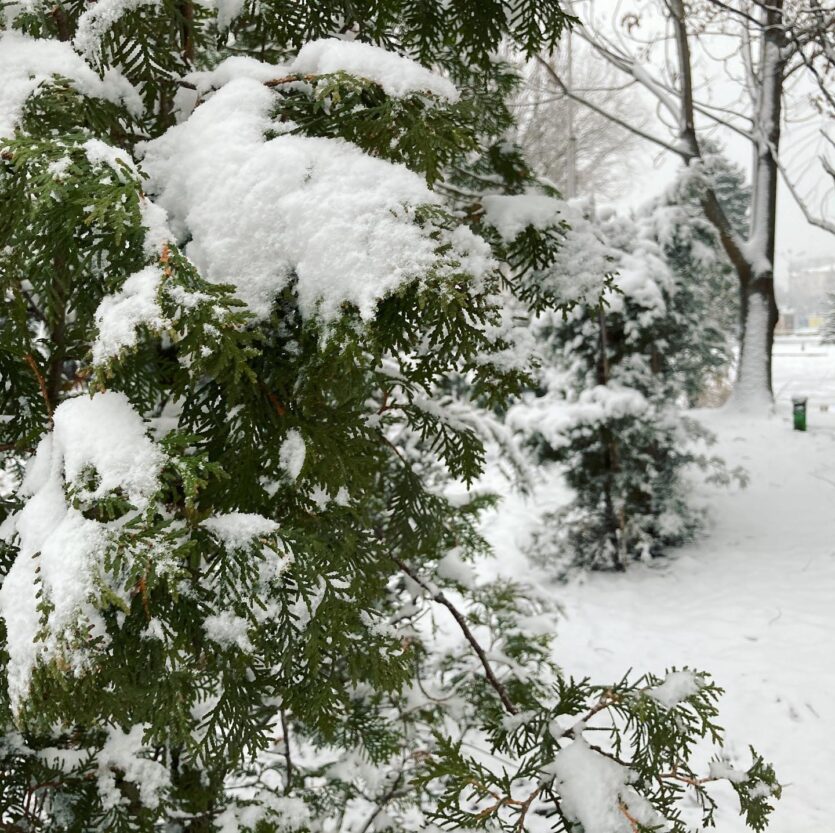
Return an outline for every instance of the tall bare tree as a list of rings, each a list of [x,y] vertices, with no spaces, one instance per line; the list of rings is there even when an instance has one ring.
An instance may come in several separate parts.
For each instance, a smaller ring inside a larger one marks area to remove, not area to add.
[[[772,406],[771,361],[774,328],[778,317],[774,288],[774,269],[778,181],[782,176],[810,223],[835,233],[835,221],[814,212],[786,168],[780,149],[789,90],[804,86],[815,93],[807,97],[821,111],[835,112],[832,82],[835,77],[835,6],[812,0],[657,0],[651,5],[665,27],[645,35],[645,15],[622,11],[616,26],[607,29],[596,15],[587,14],[578,33],[602,58],[655,98],[660,129],[649,129],[572,89],[552,63],[541,58],[540,65],[558,90],[614,124],[674,154],[697,172],[702,168],[705,132],[720,126],[746,139],[751,143],[752,208],[747,236],[740,235],[732,226],[708,177],[703,177],[702,208],[718,234],[738,277],[741,297],[741,350],[734,400],[742,409],[759,410]],[[716,79],[718,74],[739,89],[730,105],[713,100],[696,80]],[[654,45],[663,47],[665,59],[653,66],[645,59]],[[827,172],[835,181],[835,167],[824,151],[820,154],[821,173]],[[824,135],[834,151],[835,141],[824,131]]]

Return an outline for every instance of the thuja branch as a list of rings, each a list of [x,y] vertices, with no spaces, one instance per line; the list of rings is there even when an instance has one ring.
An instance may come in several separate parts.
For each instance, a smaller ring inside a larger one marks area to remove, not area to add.
[[[24,357],[25,361],[32,371],[37,380],[41,395],[44,401],[49,418],[52,419],[52,406],[44,377],[39,368],[37,363],[32,354],[28,353]]]
[[[424,589],[432,600],[444,606],[451,614],[478,657],[484,670],[485,676],[491,686],[496,692],[505,710],[512,715],[518,714],[519,710],[510,697],[506,689],[496,676],[486,654],[467,623],[462,613],[449,600],[442,591],[433,588],[418,575],[411,567],[395,556],[390,554],[390,558],[399,568],[403,572]]]

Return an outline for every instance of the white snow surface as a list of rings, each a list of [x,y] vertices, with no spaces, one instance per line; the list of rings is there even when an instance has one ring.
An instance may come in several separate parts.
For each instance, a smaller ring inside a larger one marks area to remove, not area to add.
[[[592,573],[564,585],[555,583],[546,569],[531,564],[523,553],[540,512],[567,502],[570,493],[555,468],[527,499],[511,491],[498,471],[490,472],[482,484],[507,495],[498,510],[486,520],[485,531],[498,555],[476,566],[480,577],[526,575],[542,592],[558,599],[563,613],[551,615],[555,659],[568,674],[604,683],[618,678],[630,667],[637,673],[685,666],[709,673],[726,691],[720,702],[720,723],[726,730],[728,761],[710,766],[706,750],[699,750],[700,771],[736,778],[750,766],[749,743],[774,764],[780,781],[786,785],[768,830],[772,833],[817,833],[831,829],[833,749],[835,745],[835,506],[835,347],[820,346],[814,336],[778,338],[774,355],[775,416],[755,417],[724,409],[698,411],[694,415],[719,437],[715,451],[732,467],[742,465],[751,476],[748,488],[711,486],[695,479],[692,495],[709,509],[711,522],[702,539],[649,564],[632,564],[625,575]],[[724,783],[710,788],[721,800],[716,829],[724,833],[746,832],[733,791]],[[791,430],[791,396],[809,396],[808,432]]]
[[[0,589],[0,615],[5,621],[8,637],[8,684],[13,708],[17,709],[27,694],[31,671],[39,658],[47,659],[59,652],[64,641],[71,641],[73,628],[80,620],[90,627],[90,636],[106,636],[103,620],[91,601],[101,576],[101,562],[111,533],[108,525],[91,520],[67,503],[64,489],[90,468],[94,468],[99,480],[84,496],[99,497],[120,487],[137,507],[145,506],[155,489],[164,454],[146,437],[144,424],[122,393],[107,392],[89,398],[84,396],[66,400],[54,411],[54,432],[44,437],[28,466],[19,494],[29,498],[22,509],[3,522],[0,535],[6,541],[18,538],[18,554]],[[52,604],[45,618],[45,639],[36,639],[41,629],[39,595]],[[82,649],[72,652],[71,661],[79,671],[86,661]]]
[[[228,550],[243,549],[249,546],[255,539],[264,537],[278,531],[278,523],[259,514],[235,512],[221,515],[216,515],[203,520],[202,526],[209,530]]]
[[[342,71],[349,74],[368,79],[380,85],[390,97],[404,97],[413,93],[428,92],[451,102],[457,101],[459,94],[452,82],[410,59],[370,44],[333,38],[328,38],[310,42],[303,46],[290,66],[291,73],[318,75]]]
[[[481,202],[484,209],[486,222],[495,227],[503,241],[512,242],[528,225],[540,229],[555,225],[561,221],[566,211],[565,203],[542,194],[528,193],[517,195],[492,194],[482,197]]]
[[[157,265],[147,267],[128,277],[120,290],[116,293],[103,298],[95,314],[97,333],[92,348],[93,363],[100,364],[137,344],[139,326],[145,326],[153,330],[160,330],[168,326],[156,296],[164,273]]]
[[[296,292],[302,316],[329,321],[340,315],[344,304],[354,304],[366,320],[373,315],[378,301],[398,288],[438,267],[437,242],[413,222],[414,207],[439,201],[420,176],[401,166],[368,156],[353,145],[342,140],[281,135],[265,141],[275,94],[254,79],[237,78],[224,86],[182,123],[147,145],[143,164],[151,179],[149,191],[156,194],[155,202],[168,212],[171,228],[181,238],[191,238],[185,251],[209,281],[234,284],[239,296],[257,317],[266,317],[276,296],[297,276]],[[448,235],[462,270],[478,276],[493,266],[488,245],[463,227]]]
[[[0,90],[0,138],[11,137],[20,118],[26,101],[38,87],[54,75],[60,75],[68,79],[77,91],[88,96],[125,104],[134,114],[142,110],[141,100],[135,88],[117,70],[109,69],[101,79],[70,44],[51,39],[34,39],[11,30],[0,33],[0,78],[4,78]]]

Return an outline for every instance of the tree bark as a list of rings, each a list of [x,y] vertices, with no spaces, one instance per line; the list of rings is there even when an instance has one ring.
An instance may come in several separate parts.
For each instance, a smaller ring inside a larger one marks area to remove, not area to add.
[[[746,253],[750,268],[746,275],[741,275],[741,332],[739,367],[732,400],[736,406],[746,410],[760,410],[764,401],[773,405],[772,366],[772,352],[775,329],[779,314],[774,289],[774,268],[776,241],[777,195],[779,165],[780,123],[785,64],[782,52],[785,45],[785,33],[783,27],[783,0],[775,0],[763,10],[758,98],[755,127],[756,137],[750,234],[746,246]]]
[[[714,227],[738,277],[740,292],[740,352],[737,376],[732,399],[735,406],[744,410],[767,410],[773,406],[772,355],[774,332],[779,314],[774,289],[774,269],[777,203],[778,157],[780,137],[780,120],[785,63],[781,53],[784,43],[782,0],[776,0],[763,10],[758,102],[755,124],[756,137],[751,224],[748,241],[742,245],[730,223],[713,189],[708,186],[702,200],[703,212]],[[674,27],[680,73],[680,106],[679,139],[688,163],[702,158],[696,131],[691,59],[683,0],[670,0],[669,7]]]

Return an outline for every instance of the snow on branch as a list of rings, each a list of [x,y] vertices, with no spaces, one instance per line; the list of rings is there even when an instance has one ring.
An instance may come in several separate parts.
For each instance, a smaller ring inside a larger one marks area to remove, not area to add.
[[[54,432],[44,437],[27,469],[20,493],[29,498],[24,508],[4,521],[0,535],[5,541],[17,540],[18,554],[0,589],[0,617],[4,618],[7,635],[9,693],[15,710],[26,700],[31,673],[36,663],[58,655],[66,643],[71,641],[80,621],[93,635],[106,639],[106,627],[100,611],[91,602],[105,578],[101,575],[101,562],[112,533],[107,525],[87,516],[78,506],[123,494],[137,510],[146,506],[159,485],[158,477],[165,458],[163,453],[146,435],[144,422],[122,393],[108,392],[91,397],[81,396],[63,401],[54,412]],[[70,657],[79,671],[86,659],[79,650]],[[113,594],[125,592],[114,580]]]
[[[345,303],[355,306],[364,319],[372,316],[378,301],[403,285],[431,273],[483,275],[494,266],[488,245],[463,226],[449,232],[419,221],[418,210],[423,206],[437,206],[440,200],[419,175],[402,166],[369,156],[343,140],[283,134],[267,139],[266,134],[277,129],[270,116],[276,93],[257,80],[240,78],[229,83],[193,112],[189,119],[148,144],[144,161],[156,203],[168,212],[174,234],[189,241],[185,251],[208,281],[234,285],[238,295],[258,318],[267,316],[276,297],[293,282],[302,315],[330,322],[340,315]],[[445,242],[452,250],[442,258],[437,252]]]
[[[4,79],[0,87],[0,138],[12,136],[21,117],[26,100],[43,84],[55,76],[65,77],[80,94],[127,106],[132,113],[141,112],[142,105],[137,91],[119,71],[110,68],[100,77],[68,43],[51,40],[31,38],[11,30],[0,33],[0,78]]]
[[[124,14],[144,6],[150,6],[157,7],[161,6],[161,0],[98,0],[94,4],[85,10],[79,17],[73,42],[73,47],[89,59],[97,59],[100,53],[102,40],[113,25],[117,23]]]
[[[290,72],[317,75],[339,72],[343,72],[370,80],[380,85],[387,94],[393,97],[401,97],[417,92],[429,92],[449,102],[456,102],[459,97],[458,90],[449,80],[410,59],[369,44],[353,41],[345,41],[334,38],[329,38],[310,42],[304,45],[290,66]]]

